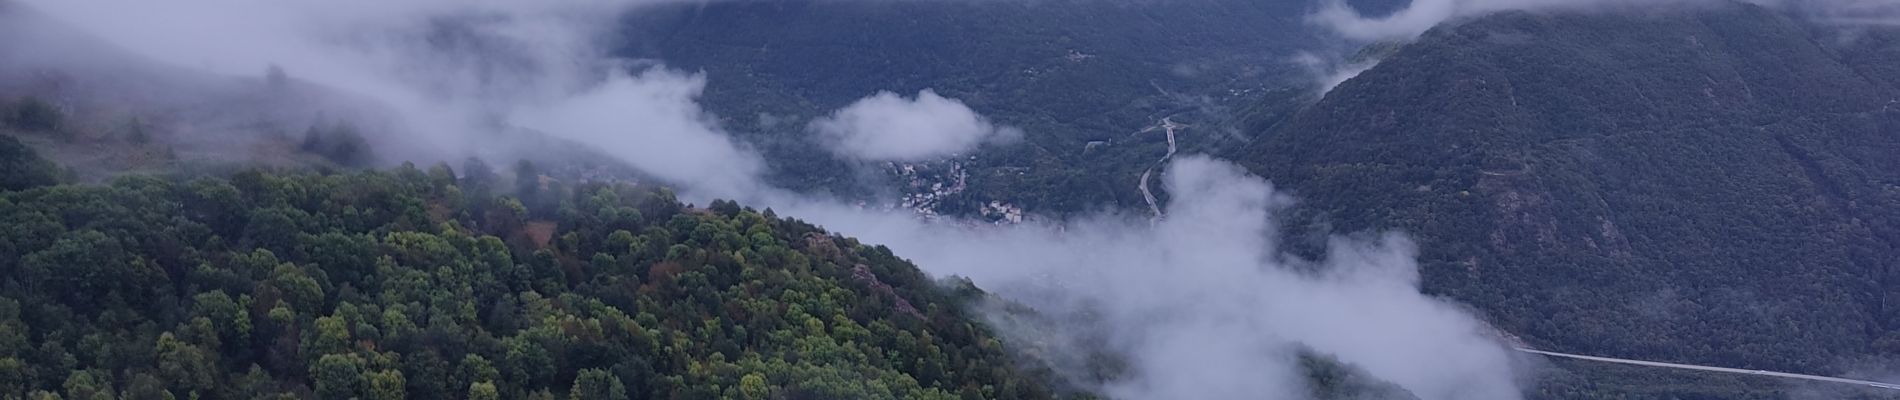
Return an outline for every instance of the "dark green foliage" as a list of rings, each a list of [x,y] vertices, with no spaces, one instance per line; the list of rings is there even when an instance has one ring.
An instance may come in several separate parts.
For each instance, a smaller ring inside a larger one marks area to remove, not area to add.
[[[818,398],[949,399],[968,392],[982,398],[1049,398],[1044,375],[1020,372],[994,338],[963,311],[961,299],[938,289],[920,271],[881,248],[868,247],[801,222],[770,217],[725,200],[706,210],[682,206],[663,190],[542,180],[531,188],[541,209],[528,209],[510,198],[470,197],[460,184],[493,185],[491,174],[480,172],[459,183],[445,167],[429,173],[407,168],[341,175],[278,174],[260,171],[185,182],[129,177],[105,186],[52,186],[0,193],[0,342],[0,398],[56,393],[67,398],[254,398],[385,399],[536,398],[609,399]]]
[[[625,400],[629,398],[624,385],[618,378],[603,370],[596,369],[580,370],[568,397],[573,400]]]
[[[51,162],[42,158],[30,147],[10,135],[0,135],[0,191],[22,190],[34,187],[51,185],[57,183],[60,173],[58,167]]]
[[[0,116],[8,126],[18,129],[37,132],[54,132],[59,130],[65,122],[65,114],[53,105],[38,98],[28,97],[13,104]]]
[[[1331,357],[1314,354],[1302,354],[1299,358],[1300,365],[1307,374],[1310,384],[1311,398],[1318,399],[1357,400],[1418,400],[1417,396],[1396,385],[1378,380],[1365,372],[1349,365],[1345,365]]]
[[[1900,250],[1900,197],[1893,188],[1900,179],[1900,91],[1893,31],[1870,29],[1845,38],[1753,5],[1728,4],[1648,15],[1508,13],[1436,29],[1288,119],[1260,118],[1252,144],[1231,154],[1307,201],[1290,218],[1293,235],[1321,226],[1344,231],[1398,229],[1419,239],[1425,289],[1477,305],[1495,324],[1541,348],[1621,357],[1826,374],[1840,374],[1846,360],[1900,358],[1900,349],[1878,347],[1881,338],[1900,337]],[[1604,386],[1599,394],[1656,391]]]
[[[374,160],[370,145],[353,126],[345,124],[328,126],[312,126],[304,134],[298,149],[316,155],[335,163],[346,166],[365,166]]]

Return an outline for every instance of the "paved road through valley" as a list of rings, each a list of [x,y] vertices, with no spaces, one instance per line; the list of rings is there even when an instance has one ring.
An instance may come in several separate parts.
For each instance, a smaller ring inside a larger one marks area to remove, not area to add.
[[[1160,128],[1165,130],[1168,147],[1167,153],[1144,171],[1140,178],[1138,188],[1143,195],[1146,202],[1154,216],[1152,221],[1157,222],[1163,217],[1162,210],[1158,207],[1157,200],[1149,188],[1149,179],[1154,169],[1167,163],[1176,152],[1176,145],[1175,134],[1176,130],[1187,126],[1174,123],[1171,116],[1162,119],[1162,123],[1137,133],[1145,133]]]
[[[1526,353],[1557,357],[1609,363],[1716,372],[1755,375],[1857,385],[1886,389],[1900,390],[1900,384],[1811,375],[1759,370],[1753,370],[1681,364],[1591,356],[1543,351],[1525,348],[1514,348],[1518,351]]]

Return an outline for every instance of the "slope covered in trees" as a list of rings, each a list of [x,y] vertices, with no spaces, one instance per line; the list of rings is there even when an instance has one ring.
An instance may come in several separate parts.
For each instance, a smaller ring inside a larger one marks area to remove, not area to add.
[[[1513,12],[1437,28],[1293,116],[1252,127],[1252,143],[1229,154],[1308,201],[1295,223],[1346,230],[1400,229],[1420,239],[1425,289],[1477,305],[1494,323],[1542,348],[1599,355],[1829,374],[1852,373],[1857,362],[1900,358],[1900,205],[1900,74],[1894,67],[1900,36],[1891,28],[1818,26],[1760,7],[1736,3],[1642,15],[1615,13],[1540,14]]]
[[[683,206],[666,191],[603,183],[567,184],[520,165],[521,182],[509,186],[475,163],[458,176],[445,167],[337,174],[242,172],[227,178],[123,177],[106,186],[53,185],[50,179],[8,183],[0,201],[0,397],[89,399],[240,398],[488,399],[511,398],[630,399],[1050,398],[1045,377],[1016,369],[999,342],[961,307],[975,291],[944,290],[890,251],[827,233],[811,225],[721,201],[706,208]],[[10,138],[0,135],[0,166],[46,165]]]
[[[852,168],[853,161],[830,157],[805,130],[810,120],[884,90],[910,96],[925,88],[961,101],[1000,124],[1021,128],[1026,134],[1022,142],[989,147],[956,159],[969,173],[969,190],[943,198],[945,213],[970,212],[994,199],[1012,202],[1029,209],[1055,214],[1143,204],[1139,192],[1128,190],[1146,166],[1168,149],[1163,134],[1132,135],[1174,114],[1181,123],[1210,124],[1228,118],[1228,109],[1270,96],[1269,91],[1307,79],[1290,55],[1320,46],[1321,39],[1302,18],[1313,5],[1300,1],[1206,0],[1173,1],[1001,1],[903,2],[797,0],[658,5],[632,12],[621,25],[619,55],[659,60],[670,66],[708,74],[703,104],[727,123],[723,126],[768,155],[775,183],[787,188],[848,194],[885,191],[890,182],[837,173]],[[1364,8],[1387,9],[1401,0],[1353,0]],[[1187,146],[1204,142],[1216,134],[1183,136]]]

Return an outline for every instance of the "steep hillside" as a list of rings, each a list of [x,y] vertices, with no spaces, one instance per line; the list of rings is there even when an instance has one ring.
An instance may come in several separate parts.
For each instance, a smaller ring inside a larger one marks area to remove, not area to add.
[[[92,399],[230,398],[417,399],[576,398],[890,399],[1051,398],[1047,376],[1016,369],[1001,344],[962,307],[977,292],[944,290],[885,248],[866,246],[807,224],[721,201],[701,209],[680,204],[666,191],[620,185],[563,183],[523,166],[512,190],[484,167],[466,168],[459,179],[447,167],[339,174],[243,172],[230,177],[184,180],[131,176],[105,186],[54,185],[49,176],[7,180],[0,193],[0,380],[0,397]],[[47,165],[9,136],[0,136],[0,162],[10,178]]]
[[[877,2],[798,0],[794,1],[741,1],[661,6],[635,12],[624,21],[622,55],[662,60],[670,66],[708,73],[704,105],[727,122],[725,126],[766,152],[774,164],[775,181],[789,188],[852,193],[889,183],[838,172],[853,168],[852,162],[827,156],[804,132],[809,120],[883,90],[909,95],[926,88],[965,102],[977,112],[1027,132],[1024,142],[988,147],[956,162],[970,173],[969,190],[948,197],[942,207],[945,212],[971,211],[990,200],[1003,200],[1050,213],[1084,211],[1107,205],[1135,206],[1143,203],[1131,182],[1167,148],[1161,134],[1135,134],[1174,114],[1181,123],[1208,124],[1229,118],[1229,109],[1270,95],[1267,91],[1306,79],[1290,55],[1319,46],[1321,39],[1301,19],[1312,5],[1301,2],[1219,0],[1159,1],[1037,1]],[[1208,141],[1216,130],[1181,137],[1187,146]]]
[[[1850,31],[1808,24],[1760,7],[1732,4],[1646,15],[1505,13],[1433,30],[1275,127],[1255,126],[1251,144],[1230,154],[1308,201],[1296,221],[1346,230],[1400,229],[1421,240],[1426,289],[1477,305],[1499,326],[1541,348],[1625,357],[1837,374],[1853,372],[1855,361],[1900,359],[1900,169],[1900,70],[1895,32],[1868,27]]]

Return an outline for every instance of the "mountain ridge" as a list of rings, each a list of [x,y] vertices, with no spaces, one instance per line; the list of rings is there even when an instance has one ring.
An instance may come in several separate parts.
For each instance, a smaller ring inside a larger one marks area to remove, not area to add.
[[[1892,87],[1891,31],[1868,30],[1849,41],[1838,32],[1760,6],[1731,4],[1647,15],[1508,12],[1438,27],[1277,125],[1230,155],[1309,202],[1297,221],[1347,230],[1401,229],[1420,239],[1426,290],[1475,304],[1499,325],[1541,346],[1605,354],[1828,372],[1850,359],[1899,356],[1883,344],[1895,340],[1894,290],[1896,253],[1895,151],[1900,151],[1900,113],[1888,105],[1900,96]]]

